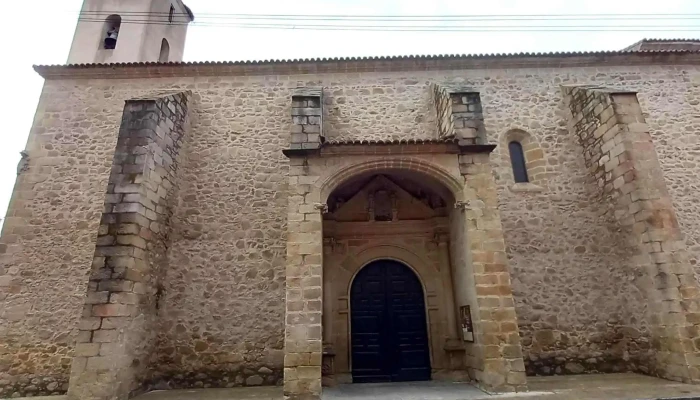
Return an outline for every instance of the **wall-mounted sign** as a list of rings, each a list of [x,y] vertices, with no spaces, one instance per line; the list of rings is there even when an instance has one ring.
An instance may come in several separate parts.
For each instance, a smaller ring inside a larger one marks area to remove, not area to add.
[[[474,332],[472,320],[470,306],[466,305],[460,307],[460,320],[462,331],[463,336],[463,340],[467,342],[474,342]]]

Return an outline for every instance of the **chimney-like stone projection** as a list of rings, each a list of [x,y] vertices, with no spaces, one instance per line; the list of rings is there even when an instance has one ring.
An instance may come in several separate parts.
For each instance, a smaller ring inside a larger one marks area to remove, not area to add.
[[[486,144],[486,139],[483,111],[481,101],[480,94],[473,89],[461,87],[444,86],[433,84],[431,86],[434,104],[436,109],[439,139],[454,139],[465,145],[472,144]]]
[[[624,236],[632,254],[627,267],[634,278],[633,284],[646,296],[651,337],[652,355],[650,365],[645,366],[650,373],[671,380],[700,383],[700,320],[699,287],[688,259],[687,251],[649,129],[635,93],[590,86],[565,86],[563,90],[566,104],[571,112],[570,129],[583,149],[583,156],[600,200],[601,213],[611,222],[612,229]]]
[[[155,342],[158,301],[162,294],[161,283],[167,267],[166,262],[167,241],[172,207],[178,184],[178,162],[185,133],[187,129],[189,93],[179,93],[151,98],[128,100],[125,106],[104,204],[82,318],[78,324],[79,333],[72,365],[68,395],[71,400],[93,400],[124,399],[142,390],[148,374],[149,361]]]
[[[291,114],[292,118],[290,149],[319,149],[324,140],[323,127],[323,92],[321,88],[297,88],[292,95],[292,110]]]

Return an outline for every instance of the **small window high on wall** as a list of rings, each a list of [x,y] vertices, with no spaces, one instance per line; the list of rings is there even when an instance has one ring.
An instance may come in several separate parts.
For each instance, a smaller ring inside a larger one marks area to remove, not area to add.
[[[510,155],[511,163],[513,171],[514,179],[516,183],[524,183],[529,182],[527,171],[525,158],[522,146],[520,142],[516,141],[511,141],[508,146]]]
[[[159,62],[167,62],[169,61],[169,57],[170,47],[168,41],[164,38],[162,41],[159,59]]]
[[[169,16],[169,23],[173,23],[174,21],[175,8],[172,4],[170,7]]]
[[[103,40],[102,45],[104,49],[111,50],[115,49],[117,44],[119,33],[121,27],[122,19],[120,16],[115,14],[110,16],[106,18],[105,23],[103,34]]]

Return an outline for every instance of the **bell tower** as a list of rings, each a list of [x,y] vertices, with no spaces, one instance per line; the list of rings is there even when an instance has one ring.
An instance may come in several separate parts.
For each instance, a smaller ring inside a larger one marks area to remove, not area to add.
[[[83,5],[68,59],[68,64],[147,62],[177,62],[182,61],[188,25],[195,19],[192,11],[180,0],[84,0]]]

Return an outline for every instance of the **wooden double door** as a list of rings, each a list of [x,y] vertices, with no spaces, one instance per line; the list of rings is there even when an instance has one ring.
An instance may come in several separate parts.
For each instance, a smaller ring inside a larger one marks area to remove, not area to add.
[[[370,263],[360,271],[353,282],[351,289],[351,335],[352,375],[354,383],[430,380],[431,373],[424,294],[420,281],[412,270],[403,264],[392,260],[381,260]]]

